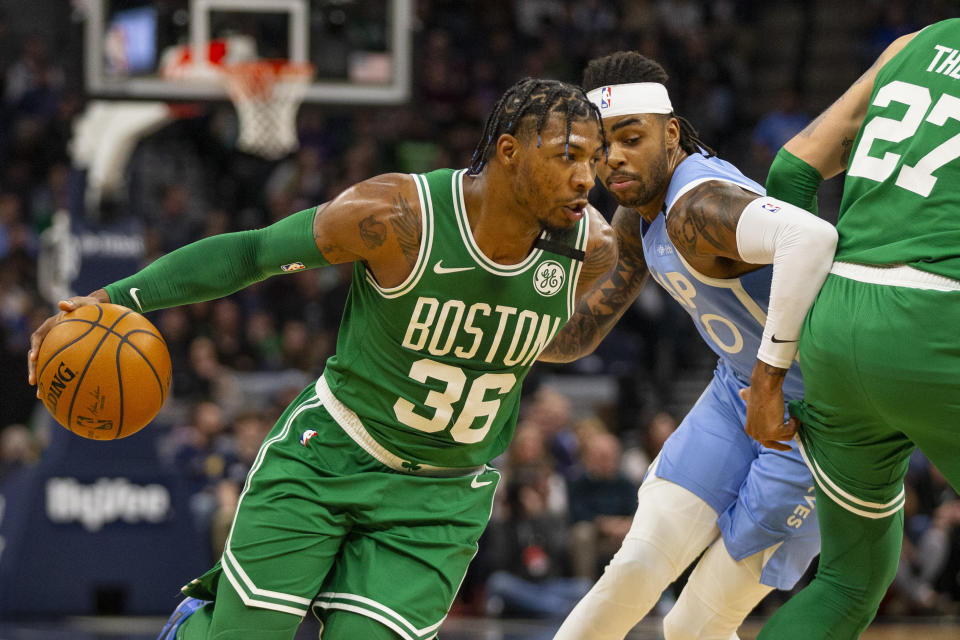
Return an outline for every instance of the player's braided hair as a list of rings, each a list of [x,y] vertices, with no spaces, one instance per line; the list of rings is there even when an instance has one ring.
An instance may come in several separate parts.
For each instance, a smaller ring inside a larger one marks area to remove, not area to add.
[[[474,151],[468,174],[479,174],[492,156],[499,137],[504,134],[518,135],[522,125],[536,117],[535,134],[539,137],[551,113],[563,113],[566,118],[566,135],[569,142],[572,121],[592,119],[597,122],[603,135],[602,119],[597,107],[591,103],[582,89],[574,85],[554,80],[524,78],[508,89],[499,100],[487,118],[481,138]],[[603,143],[606,147],[605,137]]]
[[[583,84],[586,91],[609,85],[645,82],[667,83],[669,76],[659,63],[635,51],[620,51],[590,61],[584,71]],[[701,141],[696,130],[688,120],[675,114],[669,114],[679,121],[679,143],[681,148],[689,154],[700,153],[701,148],[709,156],[715,155],[715,151]]]

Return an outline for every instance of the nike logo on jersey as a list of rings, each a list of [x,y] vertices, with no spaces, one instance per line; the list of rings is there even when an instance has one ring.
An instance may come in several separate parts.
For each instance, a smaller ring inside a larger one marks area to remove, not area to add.
[[[482,481],[484,482],[479,481],[479,476],[474,476],[471,482],[471,487],[476,489],[485,486],[489,485],[493,483],[493,481]]]
[[[141,313],[143,310],[141,303],[138,298],[137,293],[140,289],[135,287],[129,289],[129,294],[133,300],[137,305]]]
[[[471,266],[467,267],[456,267],[452,268],[446,267],[441,266],[442,262],[442,258],[441,260],[434,264],[433,269],[434,273],[441,275],[446,274],[467,271],[472,270],[476,267]]]
[[[779,339],[774,335],[772,336],[771,337],[771,341],[775,343],[785,343],[798,342],[798,339],[790,340],[785,340]]]

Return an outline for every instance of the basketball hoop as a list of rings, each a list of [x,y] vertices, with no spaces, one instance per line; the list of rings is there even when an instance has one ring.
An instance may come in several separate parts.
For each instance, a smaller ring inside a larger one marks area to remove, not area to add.
[[[296,115],[311,80],[315,73],[315,67],[308,63],[296,63],[285,60],[260,60],[221,65],[222,80],[237,111],[239,122],[239,137],[237,143],[239,149],[272,160],[281,158],[297,148]]]

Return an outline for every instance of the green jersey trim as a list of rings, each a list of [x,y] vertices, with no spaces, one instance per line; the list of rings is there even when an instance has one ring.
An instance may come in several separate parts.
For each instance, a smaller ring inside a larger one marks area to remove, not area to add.
[[[502,265],[487,257],[478,246],[470,228],[469,221],[467,216],[462,183],[467,170],[463,169],[455,172],[452,177],[454,210],[460,233],[464,245],[477,264],[488,272],[498,275],[513,275],[522,272],[540,259],[542,249],[535,249],[522,261],[513,265]]]
[[[434,224],[433,205],[426,177],[420,174],[414,174],[413,177],[416,183],[420,205],[422,225],[420,245],[420,249],[417,260],[410,274],[405,281],[394,287],[382,287],[376,280],[370,270],[365,267],[365,276],[367,281],[375,291],[385,298],[394,298],[402,296],[416,286],[426,269],[433,244],[433,228]]]

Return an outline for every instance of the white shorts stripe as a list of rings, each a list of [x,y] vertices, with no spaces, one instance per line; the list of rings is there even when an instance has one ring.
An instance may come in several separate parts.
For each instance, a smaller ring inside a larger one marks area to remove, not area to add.
[[[259,596],[272,598],[309,607],[311,599],[258,588],[244,571],[234,555],[231,548],[232,537],[237,518],[235,517],[227,539],[221,565],[235,589],[247,605],[248,593],[253,603],[252,596]],[[292,423],[297,416],[304,411],[321,405],[320,400],[314,395],[304,400],[288,417],[280,433],[264,442],[248,475],[243,491],[238,500],[237,512],[239,513],[244,498],[250,488],[252,477],[261,467],[267,451],[272,444],[284,439],[289,434]],[[259,606],[303,616],[306,612],[306,608],[302,609],[264,603],[250,606]],[[234,568],[238,575],[234,575],[228,568]]]
[[[272,610],[297,616],[301,618],[306,615],[308,609],[303,609],[285,606],[285,605],[258,600],[248,595],[241,587],[233,573],[225,563],[222,566],[223,572],[238,595],[246,606],[265,609]]]
[[[821,489],[831,500],[846,510],[857,515],[871,519],[878,519],[890,516],[902,509],[905,501],[905,492],[903,487],[896,498],[885,504],[873,503],[861,500],[844,491],[824,473],[817,463],[807,453],[801,439],[797,436],[798,448],[800,453]],[[849,503],[851,502],[865,506],[886,510],[876,512],[862,510]]]
[[[314,605],[326,608],[333,608],[347,606],[340,603],[331,603],[326,599],[352,600],[365,607],[363,611],[380,610],[401,623],[414,637],[419,638],[439,628],[444,621],[445,617],[434,624],[423,628],[417,628],[404,617],[389,607],[372,599],[354,594],[338,592],[321,592],[314,601]]]

